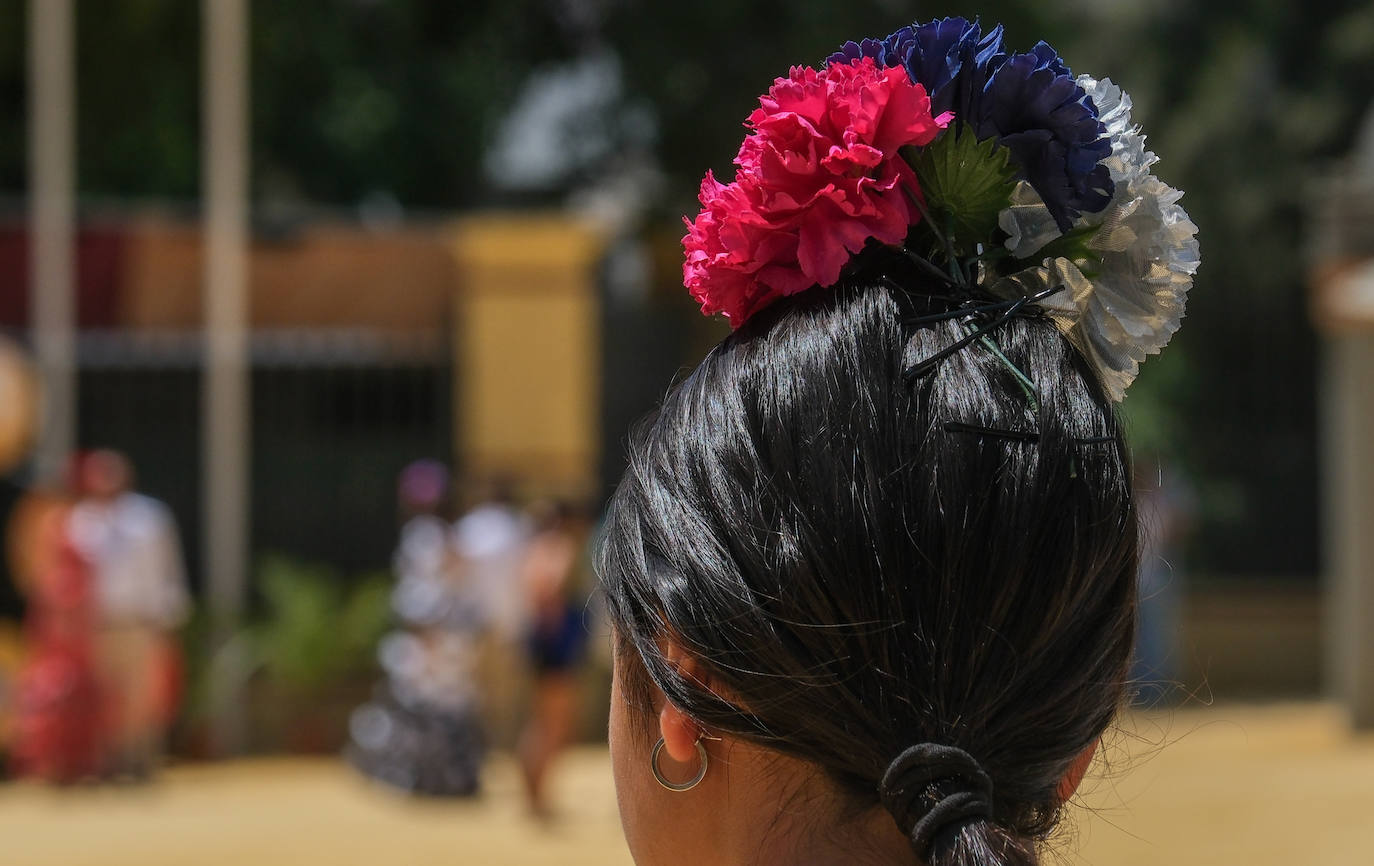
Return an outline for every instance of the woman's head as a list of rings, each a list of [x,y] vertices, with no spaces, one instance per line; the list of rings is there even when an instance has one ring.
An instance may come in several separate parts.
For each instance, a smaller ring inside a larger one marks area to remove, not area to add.
[[[1074,74],[1047,43],[1019,53],[1003,43],[1002,28],[948,17],[845,45],[817,68],[795,66],[760,98],[728,183],[707,172],[684,242],[684,283],[706,314],[723,313],[737,329],[666,400],[636,438],[627,475],[612,503],[599,563],[619,641],[611,741],[626,832],[640,866],[687,862],[853,862],[860,851],[872,862],[1031,863],[1122,699],[1133,634],[1137,540],[1127,456],[1113,410],[1143,362],[1176,331],[1199,258],[1195,231],[1174,190],[1157,179],[1128,96],[1108,80]],[[704,753],[728,765],[675,802],[650,786],[647,742],[654,729],[674,762],[693,761],[696,732],[722,737]],[[767,815],[794,847],[786,859],[760,854]],[[820,855],[826,840],[846,856]]]
[[[615,746],[627,833],[643,864],[667,862],[646,839],[673,833],[673,822],[645,797],[693,797],[637,788],[650,775],[649,749],[669,714],[760,757],[772,756],[817,796],[806,820],[817,837],[845,833],[845,827],[914,824],[937,799],[971,775],[921,788],[886,817],[878,790],[895,759],[914,745],[933,744],[966,752],[991,782],[990,815],[960,819],[918,845],[931,863],[1032,863],[1034,841],[1051,830],[1063,800],[1062,783],[1107,727],[1121,702],[1133,634],[1137,530],[1126,453],[1114,412],[1095,375],[1049,319],[1022,315],[913,378],[909,369],[961,341],[974,326],[962,319],[929,320],[950,306],[907,273],[896,280],[855,278],[777,303],[724,341],[670,395],[634,437],[628,471],[611,504],[598,562],[618,640]]]

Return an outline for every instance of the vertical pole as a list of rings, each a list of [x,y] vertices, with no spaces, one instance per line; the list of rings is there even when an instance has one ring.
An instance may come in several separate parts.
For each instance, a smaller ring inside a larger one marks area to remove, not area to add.
[[[43,387],[42,418],[35,462],[35,477],[40,483],[56,479],[75,444],[76,390],[74,196],[74,37],[72,0],[29,0],[29,136],[31,255],[30,306],[33,343]]]
[[[1337,333],[1327,338],[1322,453],[1324,458],[1326,587],[1328,689],[1347,707],[1355,728],[1374,729],[1374,438],[1374,392],[1368,383],[1374,367],[1374,333]]]
[[[204,310],[205,347],[202,416],[202,519],[205,576],[216,654],[215,681],[212,686],[217,747],[233,752],[241,745],[243,718],[237,693],[239,680],[230,642],[240,623],[247,575],[250,403],[247,346],[247,208],[248,134],[247,0],[203,0],[203,164]]]

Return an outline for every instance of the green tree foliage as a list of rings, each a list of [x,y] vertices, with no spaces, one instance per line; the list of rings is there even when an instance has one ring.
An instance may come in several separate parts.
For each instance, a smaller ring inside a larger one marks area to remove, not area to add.
[[[254,192],[257,197],[350,206],[371,193],[384,192],[413,207],[456,208],[484,201],[482,156],[492,131],[532,68],[571,56],[568,32],[548,4],[536,2],[433,2],[429,0],[260,0],[251,4],[251,104]],[[78,183],[84,198],[195,198],[199,188],[201,62],[200,3],[183,0],[122,0],[114,2],[76,2]],[[0,97],[10,109],[0,114],[0,195],[25,189],[26,0],[0,1]]]
[[[306,0],[288,3],[254,2],[253,57],[255,176],[260,190],[322,202],[353,203],[372,192],[384,191],[411,207],[452,208],[484,201],[483,154],[494,129],[532,68],[570,56],[570,45],[546,4],[525,2],[464,2]]]
[[[129,0],[120,3],[78,2],[76,6],[78,183],[83,195],[98,197],[130,196],[191,198],[199,188],[200,90],[199,4],[166,0]]]

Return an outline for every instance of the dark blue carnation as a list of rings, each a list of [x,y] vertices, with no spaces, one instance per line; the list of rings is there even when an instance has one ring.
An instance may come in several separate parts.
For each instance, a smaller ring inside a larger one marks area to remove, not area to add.
[[[978,23],[957,17],[950,17],[925,24],[905,26],[882,40],[865,39],[861,42],[849,42],[827,60],[827,64],[852,61],[869,56],[885,67],[904,66],[913,82],[922,83],[932,101],[932,112],[937,115],[952,109],[960,119],[969,111],[976,93],[980,93],[989,76],[1005,58],[1000,25],[984,36]]]
[[[955,17],[902,28],[884,39],[847,43],[826,63],[849,62],[868,56],[883,66],[904,66],[912,81],[922,84],[930,95],[933,114],[953,110],[957,122],[971,126],[980,140],[993,137],[1009,149],[1022,175],[1037,190],[1062,230],[1067,231],[1081,212],[1099,212],[1110,202],[1113,186],[1102,159],[1110,153],[1110,142],[1093,104],[1053,48],[1041,41],[1028,53],[1008,56],[1003,46],[1001,25],[983,35],[979,23]]]
[[[1033,47],[1029,53],[1035,56],[1040,68],[1047,68],[1053,71],[1056,76],[1072,76],[1071,70],[1062,60],[1048,43],[1040,41]]]
[[[1111,144],[1094,104],[1051,48],[1043,42],[1030,52],[1009,57],[992,75],[977,106],[966,117],[980,139],[997,136],[1044,201],[1062,231],[1068,231],[1081,212],[1098,213],[1111,202],[1113,186],[1107,167],[1100,162],[1111,154]]]
[[[896,55],[888,51],[888,44],[903,31],[890,35],[886,40],[878,40],[866,38],[859,42],[850,41],[845,43],[840,50],[830,56],[826,61],[827,66],[837,63],[850,63],[863,57],[873,57],[882,67],[891,67],[900,65],[900,60],[895,59]],[[902,29],[909,32],[911,27],[907,27]],[[889,63],[888,57],[895,58]]]

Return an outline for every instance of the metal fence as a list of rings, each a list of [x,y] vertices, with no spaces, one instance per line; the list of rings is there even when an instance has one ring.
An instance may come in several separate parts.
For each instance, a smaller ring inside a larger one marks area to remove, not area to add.
[[[397,337],[360,331],[257,332],[252,339],[251,556],[275,551],[355,572],[386,567],[396,538],[395,477],[407,462],[422,457],[448,458],[453,449],[451,354],[442,340],[409,335]],[[199,583],[201,567],[201,342],[197,333],[140,334],[114,332],[84,334],[79,343],[79,442],[82,447],[114,447],[128,454],[138,471],[140,489],[169,503],[179,520],[193,582]]]
[[[1352,168],[1334,173],[1315,184],[1313,200],[1318,205],[1312,210],[1309,236],[1311,240],[1310,257],[1317,261],[1343,261],[1374,258],[1374,172],[1364,173]]]

